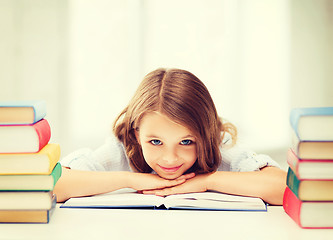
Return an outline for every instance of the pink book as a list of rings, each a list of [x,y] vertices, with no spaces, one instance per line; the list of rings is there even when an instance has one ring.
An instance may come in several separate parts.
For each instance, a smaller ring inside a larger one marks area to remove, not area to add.
[[[313,228],[317,229],[326,228],[333,229],[333,220],[332,216],[333,212],[333,201],[302,201],[296,197],[296,195],[287,187],[284,194],[283,203],[283,207],[285,211],[295,223],[296,223],[302,228]]]
[[[51,131],[49,123],[45,118],[33,124],[25,125],[0,125],[0,153],[33,153],[38,152],[49,142],[51,135]]]

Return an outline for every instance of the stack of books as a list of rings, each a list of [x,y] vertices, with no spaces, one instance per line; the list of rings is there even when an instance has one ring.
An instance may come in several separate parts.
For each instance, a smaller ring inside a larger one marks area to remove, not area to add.
[[[333,228],[333,107],[324,107],[320,108],[301,108],[293,109],[290,114],[290,121],[293,134],[291,147],[288,151],[288,155],[287,159],[288,165],[287,187],[284,195],[283,206],[286,213],[302,228]]]
[[[16,101],[14,102],[0,102],[0,222],[35,223],[48,223],[56,203],[56,197],[53,193],[53,189],[57,181],[61,175],[61,166],[58,162],[60,158],[60,148],[59,144],[49,143],[51,135],[50,125],[44,117],[46,116],[46,103],[43,101]]]

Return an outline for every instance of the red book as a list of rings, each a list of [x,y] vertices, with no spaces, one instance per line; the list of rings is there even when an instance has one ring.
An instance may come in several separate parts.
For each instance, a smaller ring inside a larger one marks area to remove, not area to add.
[[[333,180],[333,159],[302,159],[298,157],[294,151],[290,148],[288,151],[287,160],[287,162],[289,166],[293,171],[299,180]]]
[[[51,135],[51,131],[49,123],[45,118],[33,124],[27,125],[0,125],[0,153],[34,153],[39,151],[49,142]]]
[[[287,187],[284,194],[283,203],[283,207],[286,213],[302,228],[313,228],[317,229],[326,228],[333,229],[333,201],[303,201],[299,200],[293,192]]]

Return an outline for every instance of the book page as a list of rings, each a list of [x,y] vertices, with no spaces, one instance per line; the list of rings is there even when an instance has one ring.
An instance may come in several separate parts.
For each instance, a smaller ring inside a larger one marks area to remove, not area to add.
[[[200,193],[193,193],[174,195],[167,196],[164,204],[166,208],[189,208],[212,209],[240,210],[266,210],[266,206],[264,202],[260,198],[240,196],[221,193],[215,192],[204,192]]]
[[[193,199],[202,199],[211,200],[226,201],[233,202],[237,201],[248,202],[258,202],[258,198],[254,197],[250,197],[234,195],[216,192],[209,191],[207,192],[193,193],[179,194],[171,195],[166,197],[166,198],[173,199],[188,199],[186,198]],[[263,201],[260,198],[259,201]]]
[[[122,189],[108,193],[95,195],[94,196],[86,197],[71,198],[64,203],[61,207],[115,207],[120,206],[118,207],[124,206],[133,207],[138,206],[159,206],[163,204],[164,198],[159,196],[151,195],[146,195],[139,193],[132,189]]]
[[[66,201],[61,207],[82,207],[86,208],[119,207],[155,207],[153,206],[159,207],[163,205],[167,208],[192,209],[202,209],[225,210],[266,210],[266,205],[260,198],[244,197],[214,192],[192,193],[172,195],[166,197],[162,197],[153,195],[147,195],[139,193],[132,189],[121,189],[121,190],[89,197],[72,198]]]

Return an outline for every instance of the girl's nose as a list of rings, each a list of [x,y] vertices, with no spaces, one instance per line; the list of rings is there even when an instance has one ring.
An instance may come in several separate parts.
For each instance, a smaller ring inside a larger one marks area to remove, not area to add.
[[[168,148],[170,149],[166,149],[163,154],[163,159],[168,165],[172,165],[177,162],[178,158],[176,150],[173,148]]]

